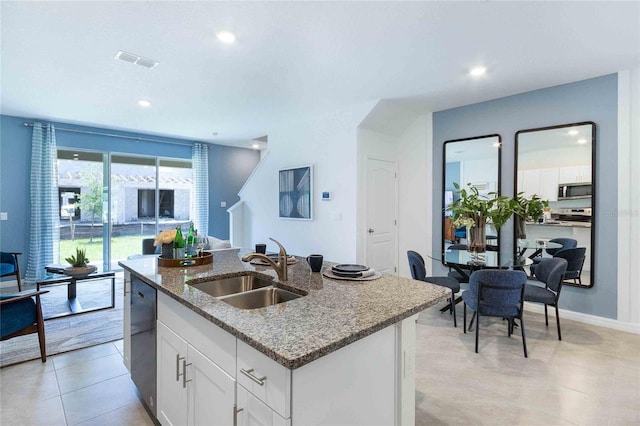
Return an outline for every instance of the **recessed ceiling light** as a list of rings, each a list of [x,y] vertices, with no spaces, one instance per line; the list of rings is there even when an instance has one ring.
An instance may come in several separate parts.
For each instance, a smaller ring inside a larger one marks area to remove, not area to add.
[[[229,31],[221,31],[216,34],[217,38],[222,42],[228,44],[234,43],[236,39],[236,35]]]
[[[471,69],[469,73],[472,76],[477,77],[485,74],[487,70],[487,68],[482,66],[478,66]]]
[[[574,136],[579,134],[578,130],[574,129],[568,131],[568,135]]]
[[[252,148],[255,149],[259,149],[260,147],[260,145],[258,144],[252,144]]]
[[[493,147],[500,147],[501,145],[501,143],[499,142],[497,142],[493,144]]]
[[[138,100],[138,105],[144,107],[148,107],[152,104],[151,103],[150,101],[141,99],[142,100]]]
[[[586,144],[587,142],[587,140],[583,138],[580,139],[576,142],[579,144]]]
[[[218,137],[218,132],[212,132],[212,136],[216,137],[217,135]]]
[[[74,153],[73,155],[74,157],[78,157],[80,155],[78,153]]]

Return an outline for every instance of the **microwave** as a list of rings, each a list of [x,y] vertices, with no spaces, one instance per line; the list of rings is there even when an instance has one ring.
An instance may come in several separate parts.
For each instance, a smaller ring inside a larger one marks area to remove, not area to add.
[[[591,198],[593,191],[592,182],[584,182],[582,183],[576,183],[560,184],[558,187],[558,200],[578,199],[585,198]]]

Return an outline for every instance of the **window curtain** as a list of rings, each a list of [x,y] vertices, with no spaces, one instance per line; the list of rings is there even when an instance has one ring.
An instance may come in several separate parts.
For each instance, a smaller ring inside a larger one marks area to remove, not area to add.
[[[194,143],[192,150],[192,171],[193,175],[192,204],[192,208],[191,217],[199,236],[204,236],[208,235],[209,212],[209,196],[208,161],[208,145],[200,143]]]
[[[59,227],[58,194],[57,153],[54,125],[45,125],[35,122],[33,126],[30,183],[31,210],[30,221],[30,234],[29,255],[26,273],[25,282],[34,283],[45,276],[44,266],[51,263],[59,263],[59,244],[60,238]]]

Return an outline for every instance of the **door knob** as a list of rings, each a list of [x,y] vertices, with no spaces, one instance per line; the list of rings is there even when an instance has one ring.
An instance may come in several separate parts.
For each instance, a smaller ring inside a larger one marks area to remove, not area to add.
[[[368,233],[374,233],[374,229],[370,228],[368,229]]]

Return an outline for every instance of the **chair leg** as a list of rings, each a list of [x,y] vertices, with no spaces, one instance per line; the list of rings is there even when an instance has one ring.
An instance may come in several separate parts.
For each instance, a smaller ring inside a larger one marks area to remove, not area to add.
[[[513,331],[513,324],[512,319],[507,319],[508,323],[508,337],[511,337],[511,335]]]
[[[465,302],[463,309],[463,331],[466,335],[467,329],[467,313],[466,304]]]
[[[452,289],[451,302],[451,310],[453,313],[454,327],[457,327],[457,323],[455,307],[455,294]]]
[[[479,329],[479,320],[480,316],[478,312],[477,318],[475,334],[475,353],[478,353],[478,347]],[[474,312],[474,317],[476,313],[477,312]]]
[[[37,331],[40,350],[41,357],[42,363],[46,362],[46,351],[45,330],[44,323],[39,295],[36,296],[37,320]]]
[[[558,334],[558,338],[561,342],[561,330],[560,326],[559,313],[557,304],[555,306],[556,316],[557,328]]]
[[[523,318],[521,316],[520,319],[520,325],[522,337],[524,354],[525,358],[528,358],[528,356],[526,344],[525,334]]]
[[[545,323],[547,327],[548,325],[548,318],[547,305],[545,302],[544,306],[545,316]]]
[[[468,329],[468,331],[470,331],[473,325],[474,320],[476,315],[476,312],[474,311],[471,318]]]

